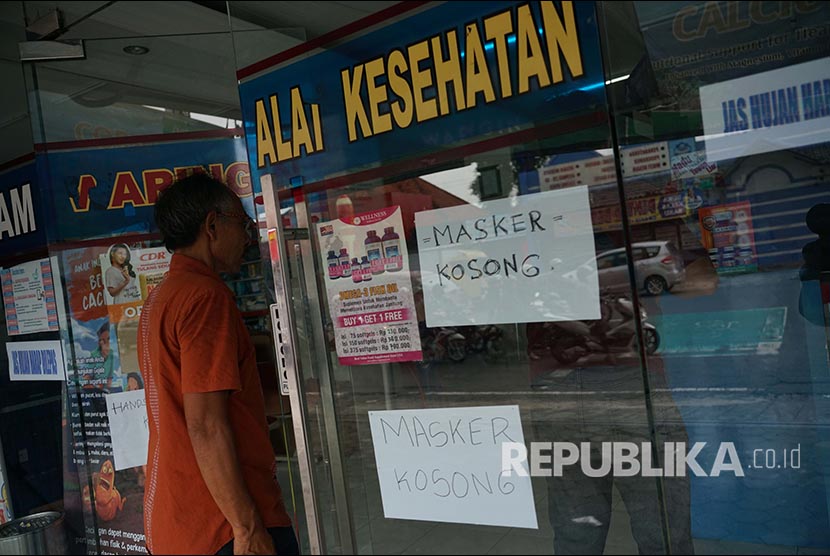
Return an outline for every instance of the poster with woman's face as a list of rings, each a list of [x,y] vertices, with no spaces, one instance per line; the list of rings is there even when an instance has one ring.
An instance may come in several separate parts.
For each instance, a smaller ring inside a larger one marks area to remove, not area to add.
[[[165,248],[131,249],[128,245],[120,243],[111,245],[105,254],[101,255],[100,262],[104,285],[104,294],[111,320],[116,323],[128,320],[137,320],[142,306],[150,291],[161,281],[168,271],[171,256]]]

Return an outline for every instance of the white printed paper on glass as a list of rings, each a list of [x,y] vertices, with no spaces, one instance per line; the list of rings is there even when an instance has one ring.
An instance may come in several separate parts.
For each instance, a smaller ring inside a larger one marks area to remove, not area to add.
[[[149,434],[144,389],[105,395],[115,467],[117,471],[147,464]]]
[[[65,366],[61,342],[57,340],[48,340],[44,341],[22,342],[7,342],[6,348],[9,364],[9,376],[11,381],[62,381],[66,380]]]
[[[415,217],[426,320],[428,327],[510,323],[600,319],[599,292],[594,239],[587,187],[583,186],[482,203],[480,207],[469,205],[415,213]]]
[[[385,517],[390,518],[537,529],[538,525],[531,482],[527,472],[527,460],[523,462],[524,475],[502,472],[502,443],[524,443],[519,408],[514,406],[500,406],[380,411],[369,411],[370,425]]]
[[[830,141],[830,58],[824,58],[706,86],[700,88],[700,103],[705,134],[706,156],[709,162],[780,150]]]
[[[60,279],[53,274],[53,266],[49,258],[26,262],[8,269],[0,269],[0,276],[6,320],[7,331],[10,336],[53,331],[59,331],[60,309],[62,302],[60,294]]]

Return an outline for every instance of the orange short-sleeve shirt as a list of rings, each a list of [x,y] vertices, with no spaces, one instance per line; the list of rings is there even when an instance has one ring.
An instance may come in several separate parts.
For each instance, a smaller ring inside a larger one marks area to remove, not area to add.
[[[231,292],[218,275],[201,262],[183,255],[173,255],[168,276],[154,289],[144,306],[140,322],[138,344],[140,366],[145,383],[148,423],[150,429],[144,514],[147,546],[152,553],[171,554],[214,554],[233,537],[232,529],[214,501],[201,475],[188,434],[183,405],[183,394],[230,390],[229,414],[235,437],[237,454],[246,484],[266,527],[291,525],[275,475],[276,467],[264,412],[264,399],[255,360],[255,351]]]

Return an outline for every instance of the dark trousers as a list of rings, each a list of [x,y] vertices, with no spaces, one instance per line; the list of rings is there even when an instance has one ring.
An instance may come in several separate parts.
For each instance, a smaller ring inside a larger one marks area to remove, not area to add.
[[[299,555],[299,546],[293,528],[289,527],[273,527],[268,529],[268,531],[272,538],[277,555]],[[220,555],[234,555],[234,543],[232,539],[215,554]]]
[[[598,469],[601,462],[601,446],[603,442],[655,442],[659,453],[663,456],[665,441],[690,443],[683,420],[662,376],[651,375],[652,397],[656,437],[652,437],[644,403],[642,373],[635,365],[576,369],[547,377],[546,381],[557,394],[555,402],[541,403],[532,412],[534,440],[542,442],[570,442],[580,446],[581,442],[591,442],[591,468]],[[663,541],[663,519],[657,487],[657,477],[614,477],[612,471],[601,477],[588,477],[579,465],[563,467],[562,477],[546,477],[550,520],[554,533],[554,554],[602,554],[605,549],[609,527],[614,509],[612,494],[616,486],[628,513],[633,538],[640,554],[666,554],[668,550]],[[672,554],[694,554],[691,532],[691,501],[690,476],[662,478],[663,494]],[[589,396],[578,395],[582,391],[593,393]]]

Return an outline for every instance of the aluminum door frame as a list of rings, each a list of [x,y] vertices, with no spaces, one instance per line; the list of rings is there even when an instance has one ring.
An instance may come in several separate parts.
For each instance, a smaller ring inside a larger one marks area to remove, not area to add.
[[[326,546],[320,508],[316,498],[315,479],[313,471],[314,458],[310,448],[306,395],[297,362],[297,343],[294,334],[296,323],[288,281],[288,262],[291,254],[287,252],[286,238],[272,177],[267,174],[260,179],[263,195],[275,293],[276,311],[279,317],[279,330],[275,327],[273,333],[277,358],[285,368],[279,370],[287,375],[294,431],[311,553],[323,555]],[[351,511],[346,484],[345,468],[340,447],[330,370],[327,363],[320,373],[320,393],[329,463],[333,485],[337,532],[342,554],[356,554],[356,547]],[[310,270],[302,266],[299,277],[306,293],[317,292],[313,263]],[[297,255],[303,260],[309,258],[313,261],[310,239],[308,245]],[[312,320],[314,336],[323,337],[322,323]],[[319,301],[315,296],[307,295],[303,303],[313,303],[319,315]],[[296,212],[307,225],[305,202]],[[328,354],[316,354],[318,360],[327,361]],[[311,344],[316,350],[321,344],[312,338]]]

